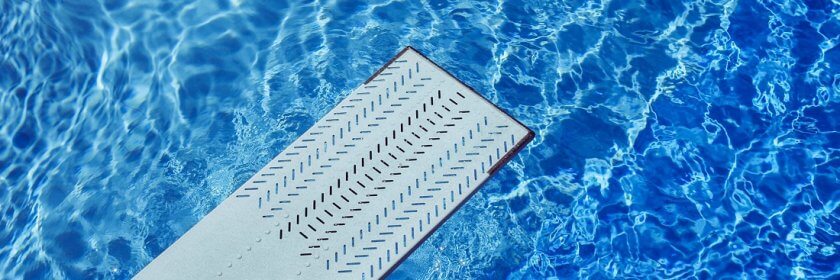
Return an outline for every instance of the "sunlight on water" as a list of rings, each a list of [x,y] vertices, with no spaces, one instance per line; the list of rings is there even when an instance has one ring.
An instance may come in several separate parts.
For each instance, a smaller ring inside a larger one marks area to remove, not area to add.
[[[29,1],[0,1],[0,265],[0,279],[125,279],[137,272],[405,45],[413,45],[533,129],[538,137],[391,275],[394,279],[477,279],[610,278],[840,278],[840,70],[840,7],[828,1],[512,1],[334,1],[307,3],[276,1]]]

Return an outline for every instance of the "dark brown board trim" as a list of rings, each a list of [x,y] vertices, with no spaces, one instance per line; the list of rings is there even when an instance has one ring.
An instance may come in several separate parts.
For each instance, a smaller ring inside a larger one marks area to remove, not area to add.
[[[527,135],[522,139],[494,165],[487,172],[489,175],[483,181],[479,182],[473,190],[468,194],[466,198],[456,205],[454,209],[442,219],[440,223],[431,228],[428,234],[421,238],[419,242],[414,246],[390,268],[378,279],[382,279],[386,278],[400,265],[441,226],[450,219],[452,215],[459,211],[462,206],[472,198],[483,185],[488,180],[530,142],[535,137],[535,133],[529,128],[513,117],[507,112],[499,107],[479,93],[472,87],[468,85],[459,79],[430,59],[424,54],[411,46],[407,46],[384,65],[367,80],[365,84],[369,83],[372,79],[384,70],[400,56],[409,49],[413,50],[429,61],[435,66],[460,83],[474,92],[498,110],[523,127],[528,131]]]

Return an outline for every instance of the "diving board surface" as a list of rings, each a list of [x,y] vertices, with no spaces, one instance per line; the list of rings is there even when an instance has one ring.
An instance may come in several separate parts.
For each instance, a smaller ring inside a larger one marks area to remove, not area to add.
[[[134,279],[372,279],[384,277],[403,260],[455,211],[496,171],[533,138],[534,133],[413,48],[407,47],[396,56],[248,180],[217,207],[136,275]]]

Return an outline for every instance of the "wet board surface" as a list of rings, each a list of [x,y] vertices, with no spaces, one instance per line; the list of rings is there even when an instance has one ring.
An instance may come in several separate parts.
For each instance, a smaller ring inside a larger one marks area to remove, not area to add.
[[[388,274],[473,194],[497,170],[533,138],[533,132],[498,108],[413,48],[407,47],[343,100],[140,272],[134,279],[378,279]]]

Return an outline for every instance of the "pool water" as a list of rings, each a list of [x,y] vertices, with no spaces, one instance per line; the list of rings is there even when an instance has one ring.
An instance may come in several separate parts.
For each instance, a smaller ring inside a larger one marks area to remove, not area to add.
[[[840,21],[840,6],[828,1],[475,1],[339,1],[317,2],[253,1],[27,1],[0,1],[0,271],[0,279],[123,279],[131,277],[405,45],[411,44],[532,128],[537,138],[390,276],[395,279],[694,278],[840,278]]]

